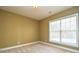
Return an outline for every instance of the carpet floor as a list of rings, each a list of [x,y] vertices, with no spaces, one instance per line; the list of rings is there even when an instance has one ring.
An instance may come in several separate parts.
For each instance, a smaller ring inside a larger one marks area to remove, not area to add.
[[[20,47],[7,50],[3,51],[0,52],[1,53],[70,53],[72,52],[62,49],[52,46],[49,46],[45,44],[39,43],[35,43],[37,44],[33,44],[25,46]]]

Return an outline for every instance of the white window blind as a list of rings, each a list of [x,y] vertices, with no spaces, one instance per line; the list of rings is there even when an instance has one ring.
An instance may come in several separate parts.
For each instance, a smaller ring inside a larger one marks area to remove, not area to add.
[[[56,42],[65,44],[69,45],[78,46],[78,39],[77,35],[78,37],[77,31],[78,33],[78,21],[77,23],[78,18],[78,14],[75,14],[71,15],[61,18],[56,21],[50,21],[49,24],[49,40],[50,42],[54,42],[58,43]]]

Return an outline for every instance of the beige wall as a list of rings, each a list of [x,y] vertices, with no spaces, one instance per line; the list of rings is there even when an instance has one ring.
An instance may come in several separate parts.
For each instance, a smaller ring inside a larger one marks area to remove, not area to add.
[[[13,46],[17,44],[17,42],[26,43],[36,41],[40,40],[39,39],[39,22],[38,21],[29,19],[23,16],[12,13],[6,11],[0,10],[0,48],[8,47],[9,46]]]
[[[61,17],[72,14],[78,12],[79,12],[79,7],[73,7],[75,8],[71,8],[69,9],[56,14],[46,18],[40,21],[40,39],[41,41],[50,42],[48,41],[49,39],[49,29],[48,22],[49,20],[53,20],[57,18]]]
[[[31,19],[28,18],[17,14],[11,13],[6,11],[0,10],[0,48],[2,48],[12,46],[17,45],[17,42],[21,42],[22,43],[20,44],[25,43],[41,40],[41,41],[50,42],[48,41],[49,39],[48,35],[49,37],[48,33],[49,34],[48,30],[49,32],[48,26],[48,22],[49,20],[53,20],[57,18],[65,16],[71,14],[78,12],[79,12],[79,7],[75,7],[70,9],[69,9],[56,14],[46,18],[40,21],[38,21]]]

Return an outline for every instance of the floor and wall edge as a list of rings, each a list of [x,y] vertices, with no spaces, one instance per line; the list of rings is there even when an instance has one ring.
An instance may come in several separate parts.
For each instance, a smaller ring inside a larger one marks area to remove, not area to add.
[[[37,42],[32,42],[24,44],[14,46],[5,48],[1,48],[0,51],[3,51],[11,49],[20,47],[33,44],[40,43],[45,44],[50,46],[59,48],[67,50],[73,52],[77,52],[78,54],[79,50],[72,49],[64,47],[57,45],[45,42],[41,41],[35,41]]]
[[[14,46],[3,48],[0,49],[0,51],[3,51],[11,49],[20,47],[33,44],[39,43],[41,41],[35,41],[37,42],[32,42],[24,44],[21,44]]]
[[[50,45],[48,46],[53,46],[59,48],[67,50],[72,52],[79,53],[79,50],[69,48],[61,46],[54,44],[49,43],[41,41],[40,42],[40,43]]]

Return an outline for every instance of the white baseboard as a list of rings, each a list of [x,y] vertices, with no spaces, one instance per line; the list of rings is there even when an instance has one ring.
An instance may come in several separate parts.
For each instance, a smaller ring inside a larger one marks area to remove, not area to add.
[[[61,46],[49,43],[41,41],[40,42],[40,43],[47,44],[47,45],[56,47],[67,50],[73,52],[79,53],[79,50],[68,48]]]
[[[1,48],[0,51],[3,51],[11,49],[20,47],[33,44],[39,43],[41,41],[37,41],[35,42],[34,42],[23,44],[10,47],[5,48]]]
[[[47,45],[56,47],[67,50],[74,52],[77,52],[78,54],[79,50],[72,49],[64,47],[57,45],[45,42],[41,41],[37,41],[35,42],[34,42],[23,44],[10,47],[0,49],[0,51],[3,51],[11,49],[20,47],[33,44],[40,43],[46,44]]]

